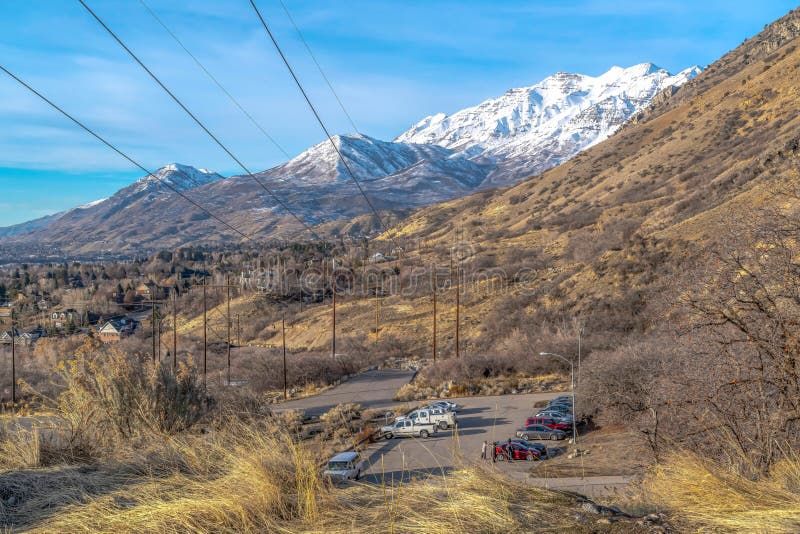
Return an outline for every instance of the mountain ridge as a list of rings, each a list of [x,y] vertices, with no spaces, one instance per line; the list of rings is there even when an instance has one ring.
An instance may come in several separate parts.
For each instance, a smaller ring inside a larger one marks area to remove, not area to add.
[[[508,90],[502,96],[446,116],[437,115],[440,124],[460,117],[461,138],[449,141],[421,142],[420,136],[431,136],[412,127],[390,142],[359,134],[334,135],[335,150],[327,140],[315,145],[288,161],[254,175],[269,187],[307,223],[313,225],[360,216],[371,210],[350,178],[350,170],[363,185],[376,208],[397,214],[485,189],[511,184],[558,164],[608,136],[647,105],[662,89],[679,86],[698,72],[695,66],[673,75],[649,62],[626,68],[614,67],[597,77],[559,72],[530,87]],[[215,172],[174,163],[125,187],[112,196],[81,207],[0,230],[0,236],[13,238],[17,242],[33,241],[81,252],[111,248],[129,250],[144,247],[171,247],[194,242],[214,243],[232,237],[201,211],[178,198],[167,185],[192,194],[212,212],[222,214],[248,234],[276,237],[296,237],[301,229],[286,211],[273,203],[253,177],[240,175],[225,178]],[[347,169],[339,159],[337,150],[347,160]]]

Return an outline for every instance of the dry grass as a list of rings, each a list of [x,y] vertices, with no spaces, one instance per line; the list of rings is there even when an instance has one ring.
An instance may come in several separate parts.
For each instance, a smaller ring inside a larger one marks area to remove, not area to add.
[[[510,482],[497,474],[479,469],[460,469],[444,478],[432,478],[392,487],[356,483],[345,488],[334,488],[321,478],[317,457],[282,435],[272,435],[264,427],[236,423],[224,430],[208,435],[184,435],[151,444],[150,450],[123,464],[75,467],[71,466],[7,472],[1,475],[6,500],[13,494],[18,504],[2,507],[0,514],[6,527],[35,532],[370,532],[519,532],[532,529],[542,532],[568,532],[597,531],[597,527],[620,531],[618,525],[596,525],[594,517],[582,520],[572,497]]]
[[[771,476],[753,480],[719,465],[710,463],[691,453],[673,455],[652,469],[641,485],[639,499],[651,507],[667,511],[675,524],[684,529],[717,532],[798,532],[800,528],[800,494],[797,490],[800,482],[800,463],[797,459],[784,461],[775,468]]]

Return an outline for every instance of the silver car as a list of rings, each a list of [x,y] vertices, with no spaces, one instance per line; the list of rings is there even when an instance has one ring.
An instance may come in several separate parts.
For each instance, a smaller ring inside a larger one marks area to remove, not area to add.
[[[554,440],[558,440],[565,439],[567,435],[564,431],[549,428],[543,425],[529,425],[516,430],[516,436],[525,440],[537,439],[541,440],[545,439]]]

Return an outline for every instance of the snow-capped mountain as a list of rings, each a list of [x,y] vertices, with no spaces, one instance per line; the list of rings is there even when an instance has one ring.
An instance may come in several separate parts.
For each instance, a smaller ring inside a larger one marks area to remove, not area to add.
[[[166,188],[167,184],[180,191],[184,191],[196,188],[224,178],[220,175],[207,169],[200,169],[189,166],[176,163],[171,163],[159,169],[154,174],[143,177],[130,186],[134,192],[139,192],[147,190]]]
[[[227,232],[204,212],[172,191],[178,189],[244,231],[263,237],[295,235],[300,226],[262,187],[264,183],[308,225],[367,214],[370,209],[338,155],[339,151],[377,209],[403,211],[463,196],[480,189],[515,183],[559,164],[609,136],[648,105],[662,91],[676,88],[701,72],[697,66],[672,75],[648,62],[628,68],[614,67],[600,76],[558,73],[530,87],[509,90],[501,96],[449,115],[431,115],[389,142],[358,134],[335,135],[336,151],[326,139],[287,162],[255,175],[225,178],[211,171],[178,164],[164,166],[153,175],[144,177],[111,196],[71,210],[0,230],[0,236],[47,243],[71,243],[70,248],[81,251],[153,248],[203,241],[225,241]]]
[[[460,182],[462,190],[476,187],[475,177],[486,175],[479,166],[449,148],[428,144],[414,144],[382,141],[362,134],[333,135],[333,142],[347,163],[347,167],[360,182],[381,182],[372,185],[379,188],[386,186],[386,182],[402,181],[403,174],[423,162],[436,162],[431,179],[447,178],[438,174],[445,173]],[[307,150],[288,162],[257,175],[261,177],[281,180],[291,186],[319,186],[327,184],[352,184],[349,174],[330,142],[326,140]]]
[[[433,144],[449,148],[473,159],[496,164],[497,168],[491,172],[484,186],[512,183],[518,179],[536,174],[565,161],[577,153],[606,139],[634,115],[646,107],[655,95],[666,89],[679,86],[700,73],[700,67],[694,66],[673,75],[649,62],[626,68],[614,67],[598,77],[560,72],[530,87],[509,90],[501,96],[449,115],[441,113],[427,117],[396,138],[396,142]]]

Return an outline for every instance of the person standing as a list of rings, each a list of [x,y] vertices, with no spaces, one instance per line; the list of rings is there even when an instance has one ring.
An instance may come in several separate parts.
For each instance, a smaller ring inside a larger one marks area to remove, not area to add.
[[[482,444],[481,453],[481,459],[486,461],[487,457],[487,451],[488,445],[487,441],[484,440]]]

